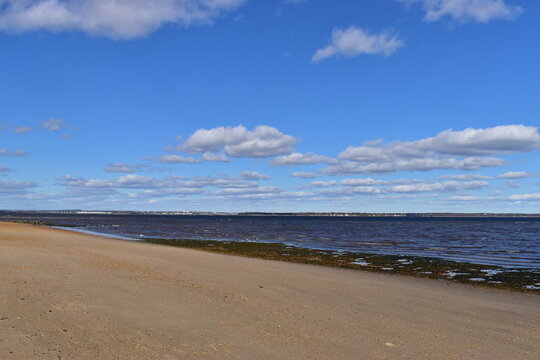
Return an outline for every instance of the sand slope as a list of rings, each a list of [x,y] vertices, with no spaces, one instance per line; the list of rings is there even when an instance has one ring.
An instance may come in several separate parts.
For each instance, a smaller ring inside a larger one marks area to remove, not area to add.
[[[108,239],[27,225],[0,223],[0,359],[330,359],[540,359],[540,296],[477,288],[439,281],[425,280],[229,256],[147,244]]]

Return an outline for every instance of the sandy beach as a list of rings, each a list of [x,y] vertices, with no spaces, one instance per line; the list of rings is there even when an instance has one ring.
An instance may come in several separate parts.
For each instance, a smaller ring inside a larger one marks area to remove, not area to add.
[[[540,359],[540,299],[538,295],[474,287],[446,282],[230,256],[199,251],[112,239],[28,225],[0,223],[0,359],[332,359]]]

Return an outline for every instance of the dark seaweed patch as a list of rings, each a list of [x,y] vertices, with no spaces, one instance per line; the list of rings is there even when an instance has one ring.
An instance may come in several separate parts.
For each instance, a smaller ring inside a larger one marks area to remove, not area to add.
[[[166,239],[144,239],[149,243],[195,249],[232,255],[291,262],[352,269],[434,279],[441,279],[478,286],[517,290],[523,292],[540,293],[540,289],[536,289],[535,285],[540,283],[540,271],[532,269],[510,269],[494,266],[469,263],[464,263],[435,258],[407,256],[385,255],[354,252],[312,249],[293,246],[281,243],[243,242],[224,242],[212,240]]]

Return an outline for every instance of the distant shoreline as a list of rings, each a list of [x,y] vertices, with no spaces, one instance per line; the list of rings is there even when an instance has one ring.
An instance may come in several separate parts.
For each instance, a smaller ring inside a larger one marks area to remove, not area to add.
[[[419,213],[402,213],[398,212],[382,213],[356,212],[218,212],[196,211],[132,211],[110,210],[0,210],[0,216],[6,216],[11,213],[16,214],[38,214],[95,215],[148,215],[195,216],[283,216],[316,217],[396,217],[413,218],[417,217],[426,218],[540,218],[540,213],[439,213],[435,212]]]

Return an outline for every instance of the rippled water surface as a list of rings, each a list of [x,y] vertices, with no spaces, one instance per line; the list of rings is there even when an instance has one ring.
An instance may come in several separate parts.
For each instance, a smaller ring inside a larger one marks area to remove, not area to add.
[[[137,238],[147,237],[219,240],[281,242],[304,247],[374,253],[438,257],[453,260],[511,267],[540,268],[540,218],[439,218],[405,217],[325,217],[265,216],[217,216],[87,215],[20,214],[0,215],[0,219],[38,220],[65,225],[82,225],[84,230]]]

